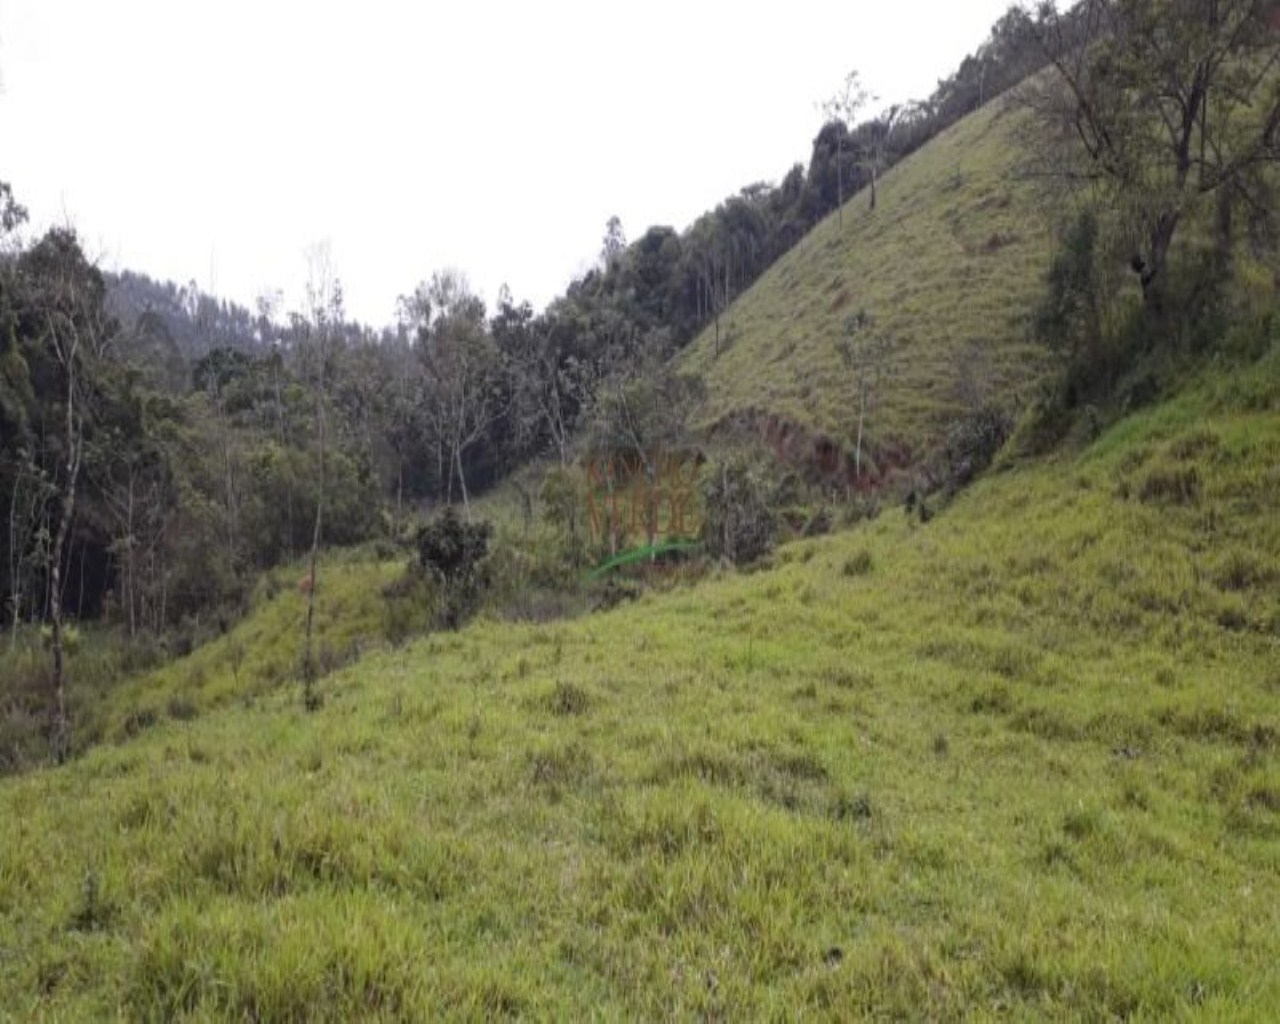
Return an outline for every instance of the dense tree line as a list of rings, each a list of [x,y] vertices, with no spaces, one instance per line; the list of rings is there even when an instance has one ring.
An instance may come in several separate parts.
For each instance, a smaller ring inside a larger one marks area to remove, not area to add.
[[[315,349],[314,324],[299,316],[269,348],[212,348],[192,366],[173,350],[165,363],[141,355],[165,330],[165,321],[144,312],[128,324],[112,314],[106,278],[87,260],[73,232],[56,228],[28,246],[14,239],[25,215],[4,187],[9,229],[0,263],[0,493],[5,494],[3,576],[0,591],[10,630],[24,621],[48,622],[63,614],[82,619],[108,614],[134,631],[159,631],[239,598],[252,569],[273,565],[306,547],[308,512],[316,505],[315,440],[308,414],[311,402],[304,364]],[[359,417],[343,420],[326,467],[333,487],[327,536],[336,543],[369,537],[377,521],[366,496],[375,482],[373,453]],[[359,368],[358,349],[337,345],[328,359]],[[333,403],[349,402],[348,388],[334,388]]]

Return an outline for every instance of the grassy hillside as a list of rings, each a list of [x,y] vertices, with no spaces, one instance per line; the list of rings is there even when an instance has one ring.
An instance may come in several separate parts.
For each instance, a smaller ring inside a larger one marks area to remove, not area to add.
[[[255,610],[221,637],[203,645],[186,658],[171,662],[114,690],[103,698],[108,704],[104,733],[109,737],[164,716],[181,717],[234,700],[250,702],[288,682],[297,682],[302,661],[307,598],[297,582],[308,574],[300,564],[269,572],[259,584]],[[383,643],[385,607],[382,589],[403,572],[405,558],[382,561],[368,560],[368,550],[331,553],[320,562],[314,630],[315,659],[322,673],[356,660],[362,653]]]
[[[983,481],[926,526],[894,509],[855,531],[787,546],[769,571],[724,577],[578,621],[538,627],[488,623],[369,656],[325,681],[326,707],[307,716],[292,689],[184,722],[169,720],[65,767],[0,782],[0,1017],[19,1019],[423,1019],[443,1015],[490,1018],[851,1016],[1268,1019],[1280,1001],[1280,460],[1280,338],[1261,364],[1204,378],[1168,403],[1121,422],[1085,451]]]
[[[868,426],[872,443],[904,443],[917,453],[937,438],[957,409],[955,390],[962,365],[982,370],[1005,396],[1037,377],[1044,355],[1028,340],[1027,313],[1038,293],[1048,257],[1047,221],[1039,210],[1030,184],[1017,178],[1017,126],[1025,114],[997,101],[968,117],[891,170],[880,184],[877,209],[870,212],[865,192],[846,202],[843,230],[834,212],[777,262],[722,317],[722,353],[715,355],[714,328],[703,332],[681,360],[686,369],[704,374],[711,397],[708,419],[747,409],[764,410],[848,442],[852,435],[853,387],[834,348],[848,317],[863,308],[897,341],[894,373]]]
[[[232,701],[250,704],[259,696],[297,679],[302,658],[306,597],[297,584],[307,571],[302,563],[265,573],[254,592],[249,615],[191,653],[148,670],[136,667],[156,664],[156,649],[132,645],[124,635],[110,629],[88,630],[78,637],[71,654],[68,699],[73,723],[73,750],[80,751],[99,742],[125,739],[165,718],[187,719]],[[366,549],[327,552],[320,565],[314,632],[315,659],[324,673],[353,660],[382,641],[387,631],[383,587],[402,573],[406,558],[374,561]],[[47,742],[23,699],[27,694],[48,690],[49,654],[38,635],[31,634],[15,649],[0,650],[0,672],[10,673],[14,702],[0,713],[0,765],[6,766],[5,754],[14,766],[41,764],[48,754]]]

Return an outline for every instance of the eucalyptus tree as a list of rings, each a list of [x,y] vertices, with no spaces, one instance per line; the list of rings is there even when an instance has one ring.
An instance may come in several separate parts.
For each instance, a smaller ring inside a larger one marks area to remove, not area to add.
[[[858,113],[870,99],[870,95],[861,82],[859,74],[856,70],[851,70],[833,95],[821,104],[821,112],[828,123],[833,123],[843,130],[837,132],[837,206],[839,227],[843,227],[844,181],[844,140],[853,129]]]
[[[327,372],[332,355],[333,340],[342,324],[344,315],[341,285],[334,274],[327,245],[312,246],[308,254],[307,311],[308,315],[304,358],[310,365],[310,376],[314,402],[315,432],[317,449],[315,510],[306,584],[307,607],[303,658],[304,700],[307,710],[316,710],[321,703],[315,688],[317,672],[313,650],[315,603],[319,586],[318,571],[326,500]]]

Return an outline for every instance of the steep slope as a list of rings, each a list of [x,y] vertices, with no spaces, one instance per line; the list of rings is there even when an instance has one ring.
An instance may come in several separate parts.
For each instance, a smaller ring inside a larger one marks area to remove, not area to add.
[[[1035,379],[1043,363],[1043,353],[1029,342],[1026,318],[1048,260],[1047,222],[1037,209],[1032,186],[1017,175],[1019,144],[1015,135],[1026,113],[999,99],[966,118],[887,173],[880,186],[877,209],[870,211],[866,192],[846,202],[843,230],[834,212],[778,262],[721,317],[721,351],[717,356],[714,327],[703,332],[681,358],[683,368],[705,375],[710,397],[708,417],[712,422],[748,410],[778,417],[845,442],[851,438],[853,386],[834,348],[849,316],[865,309],[897,343],[892,369],[868,426],[873,445],[904,446],[917,453],[936,441],[957,409],[956,387],[965,371],[984,377],[994,393],[1006,398]]]
[[[1122,422],[1086,451],[984,480],[926,526],[894,509],[859,530],[784,547],[772,571],[723,577],[598,616],[542,627],[489,623],[370,656],[327,680],[325,709],[308,716],[291,690],[184,722],[168,721],[62,768],[0,781],[0,1017],[20,1019],[399,1019],[524,1017],[1016,1017],[1268,1020],[1280,994],[1280,480],[1280,336],[1260,364],[1204,378],[1171,401]]]

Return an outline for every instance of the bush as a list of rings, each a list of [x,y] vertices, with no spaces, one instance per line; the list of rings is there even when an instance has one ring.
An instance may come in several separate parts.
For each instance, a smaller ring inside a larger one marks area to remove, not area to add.
[[[582,557],[582,512],[584,503],[583,486],[580,474],[568,467],[557,466],[548,470],[544,477],[539,491],[539,495],[547,522],[555,529],[565,546],[567,556],[575,564],[579,564]]]
[[[1069,368],[1096,366],[1101,333],[1101,286],[1097,272],[1098,224],[1092,211],[1084,211],[1065,231],[1046,277],[1046,290],[1034,314],[1034,329],[1037,336],[1063,357]]]
[[[1012,417],[1003,409],[990,403],[969,412],[949,429],[945,444],[945,456],[950,487],[957,489],[968,485],[974,477],[990,465],[1011,434],[1014,425]]]
[[[425,572],[419,563],[413,561],[402,576],[384,588],[382,593],[385,600],[384,615],[384,635],[391,644],[400,645],[413,636],[430,628],[438,609],[441,586]]]
[[[427,576],[440,584],[441,589],[436,616],[437,622],[442,628],[455,629],[473,612],[488,582],[484,564],[492,531],[491,524],[486,521],[464,522],[453,507],[449,507],[436,518],[419,529],[416,540],[420,567]]]
[[[703,536],[708,553],[715,558],[724,558],[737,565],[749,564],[764,556],[772,546],[776,523],[774,493],[763,470],[741,458],[734,458],[724,463],[719,470],[704,477],[702,486],[704,507]]]
[[[832,525],[832,515],[828,508],[822,507],[811,516],[803,526],[802,535],[807,538],[822,536],[830,532]]]
[[[451,506],[433,520],[420,528],[415,539],[420,566],[450,586],[466,583],[477,576],[487,551],[492,529],[487,520],[470,523],[462,520],[455,509]]]

